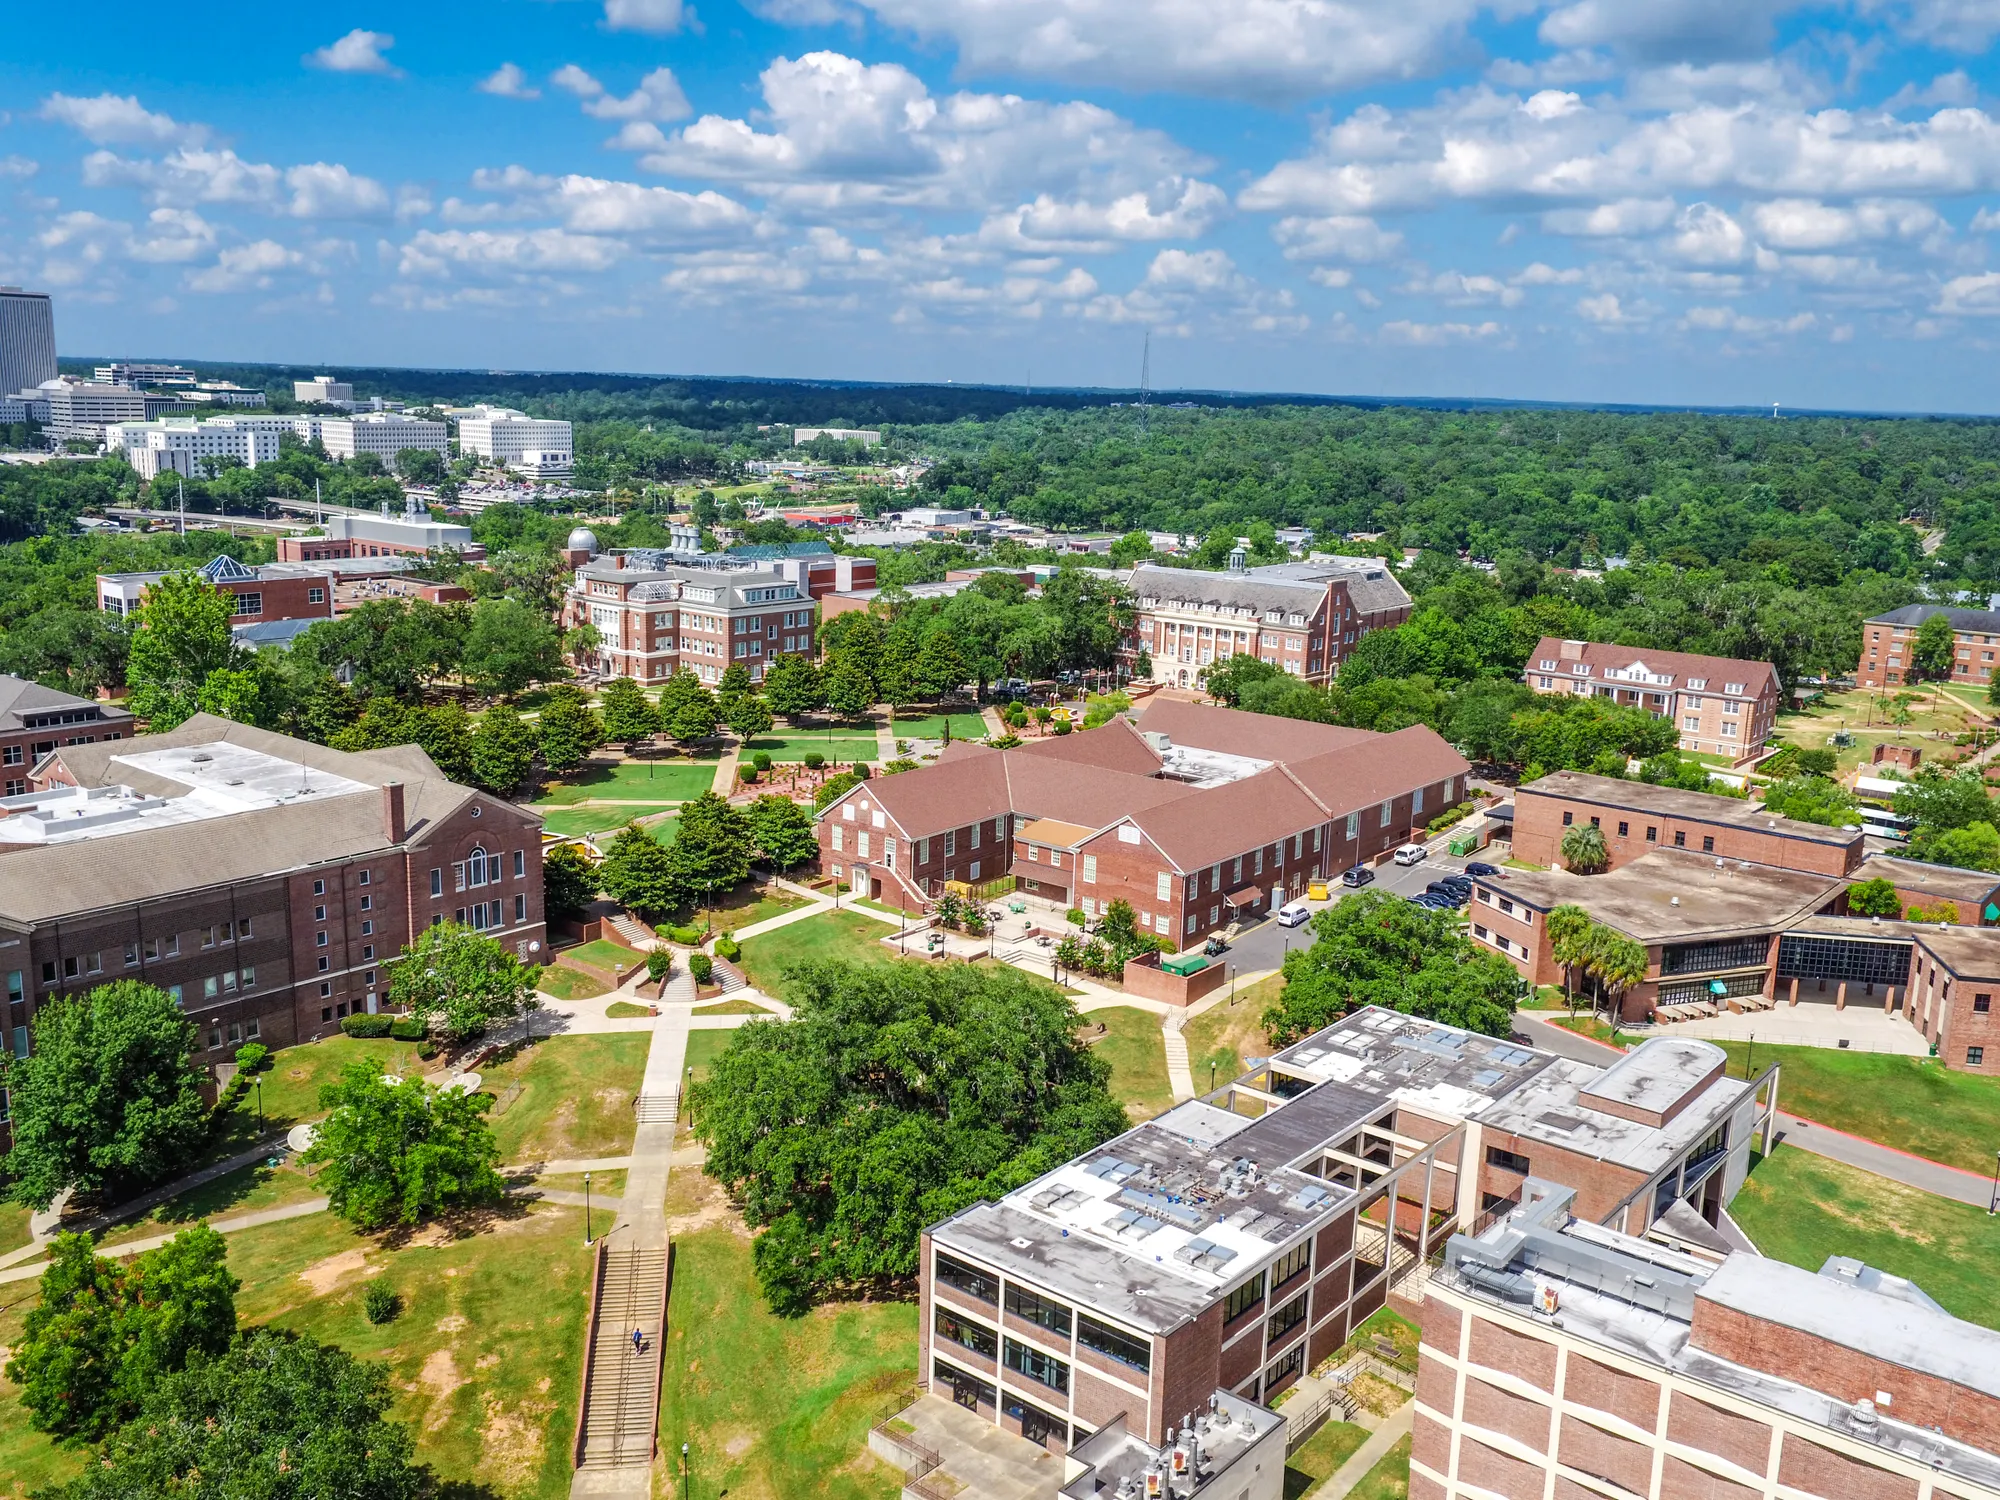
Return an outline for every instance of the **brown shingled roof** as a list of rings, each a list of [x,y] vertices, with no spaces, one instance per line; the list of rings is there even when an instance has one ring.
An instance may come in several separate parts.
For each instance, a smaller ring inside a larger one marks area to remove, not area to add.
[[[1282,768],[1274,767],[1240,780],[1198,791],[1170,803],[1132,814],[1132,820],[1183,873],[1298,833],[1324,821],[1324,811]]]
[[[1155,697],[1138,717],[1137,728],[1143,732],[1165,733],[1174,744],[1273,761],[1300,761],[1346,746],[1379,738],[1368,731]]]
[[[1589,680],[1642,690],[1652,685],[1603,678],[1606,668],[1622,669],[1641,662],[1654,672],[1672,676],[1671,689],[1687,688],[1689,677],[1706,680],[1704,691],[1720,694],[1726,681],[1741,682],[1751,697],[1761,692],[1764,682],[1776,679],[1772,663],[1609,643],[1566,641],[1560,638],[1543,637],[1529,657],[1526,670],[1530,674],[1550,672],[1568,677],[1570,662],[1581,661],[1594,669]],[[1544,660],[1558,663],[1554,670],[1542,667]]]
[[[1026,742],[1013,753],[1024,756],[1092,765],[1142,776],[1152,776],[1159,770],[1161,759],[1134,725],[1122,715],[1095,729]]]
[[[1449,743],[1427,726],[1417,725],[1382,736],[1370,734],[1361,742],[1290,764],[1290,772],[1335,816],[1371,806],[1414,788],[1467,774],[1471,766]]]

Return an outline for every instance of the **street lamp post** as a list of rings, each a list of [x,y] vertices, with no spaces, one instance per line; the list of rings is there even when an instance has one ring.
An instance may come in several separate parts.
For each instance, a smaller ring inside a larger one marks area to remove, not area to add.
[[[253,1085],[256,1095],[256,1103],[259,1131],[260,1137],[264,1130],[265,1123],[261,1100],[261,1073],[253,1077]]]
[[[1989,1217],[2000,1212],[2000,1151],[1996,1151],[1996,1162],[1993,1192],[1989,1202]]]
[[[584,1175],[584,1179],[586,1202],[586,1211],[584,1245],[587,1249],[592,1244],[591,1229],[590,1188],[591,1174],[587,1170]]]
[[[1746,1080],[1754,1075],[1754,1030],[1749,1033],[1749,1041],[1746,1056]]]

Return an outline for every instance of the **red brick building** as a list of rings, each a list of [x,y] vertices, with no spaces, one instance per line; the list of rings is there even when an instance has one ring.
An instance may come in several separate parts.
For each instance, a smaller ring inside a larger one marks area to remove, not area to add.
[[[1538,1180],[1522,1207],[1472,1236],[1454,1236],[1424,1296],[1409,1487],[1410,1500],[1617,1496],[1667,1500],[1749,1500],[1753,1497],[1992,1497],[2000,1488],[2000,1334],[1952,1317],[1913,1283],[1837,1255],[1816,1272],[1725,1245],[1679,1247],[1597,1229],[1566,1188]]]
[[[1767,741],[1781,697],[1777,675],[1771,663],[1557,638],[1542,638],[1524,666],[1523,681],[1537,692],[1601,698],[1672,720],[1678,729],[1680,749],[1744,759],[1756,755]]]
[[[447,780],[417,746],[350,754],[200,714],[170,733],[59,748],[35,765],[31,792],[0,800],[0,977],[6,981],[7,1036],[17,1054],[27,1048],[32,1015],[49,998],[129,976],[168,988],[202,1029],[203,1063],[227,1062],[247,1039],[278,1047],[330,1034],[346,1014],[378,1011],[387,1001],[388,965],[418,930],[449,919],[490,933],[528,961],[545,960],[540,820],[531,812]]]
[[[815,651],[814,606],[798,584],[772,571],[628,565],[626,554],[611,554],[579,566],[563,604],[562,625],[565,630],[587,623],[597,629],[602,640],[592,663],[603,674],[651,682],[663,681],[685,668],[712,686],[733,662],[746,666],[752,681],[760,681],[775,657]]]
[[[1865,854],[1861,828],[1836,828],[1771,816],[1756,802],[1573,771],[1559,771],[1521,786],[1516,793],[1513,844],[1515,858],[1527,864],[1559,866],[1563,833],[1574,824],[1588,823],[1601,829],[1612,870],[1659,849],[1683,849],[1717,858],[1827,875],[1850,874],[1858,869]]]
[[[1863,621],[1863,640],[1856,670],[1857,685],[1864,688],[1898,687],[1916,681],[1919,675],[1914,654],[1917,635],[1924,621],[1941,614],[1951,622],[1953,637],[1952,664],[1949,680],[1960,685],[1985,687],[1991,683],[2000,649],[2000,611],[1921,604],[1908,606]]]
[[[30,771],[42,757],[63,746],[129,739],[134,732],[133,716],[120,706],[79,698],[17,677],[0,676],[0,795],[14,796],[28,791]]]
[[[1011,874],[1028,892],[1096,916],[1120,899],[1130,902],[1142,928],[1183,948],[1230,922],[1302,893],[1306,883],[1379,858],[1464,795],[1468,764],[1435,733],[1421,726],[1386,735],[1159,700],[1137,719],[1004,751],[955,743],[934,766],[865,782],[819,814],[821,869],[876,898],[916,911],[953,881],[977,884]]]
[[[275,564],[252,568],[226,555],[218,555],[198,571],[214,588],[232,597],[232,625],[267,624],[282,621],[332,618],[335,610],[336,577],[331,569],[323,572],[290,564]],[[165,573],[98,574],[97,587],[100,610],[123,617],[136,612],[142,605],[146,593]]]

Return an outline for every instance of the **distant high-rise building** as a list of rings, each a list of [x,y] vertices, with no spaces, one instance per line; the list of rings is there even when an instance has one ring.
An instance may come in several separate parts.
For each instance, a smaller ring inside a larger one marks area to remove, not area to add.
[[[302,403],[314,403],[351,407],[355,404],[352,383],[339,381],[328,375],[318,375],[311,380],[294,382],[294,399]]]
[[[47,294],[27,292],[17,286],[0,286],[0,395],[14,396],[54,378],[58,372],[51,300]]]

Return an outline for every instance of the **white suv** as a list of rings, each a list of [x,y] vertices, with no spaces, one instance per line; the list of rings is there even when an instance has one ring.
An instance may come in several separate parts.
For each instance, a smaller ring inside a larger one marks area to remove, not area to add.
[[[1393,858],[1397,866],[1412,866],[1427,859],[1427,849],[1422,844],[1406,844],[1395,851]]]

